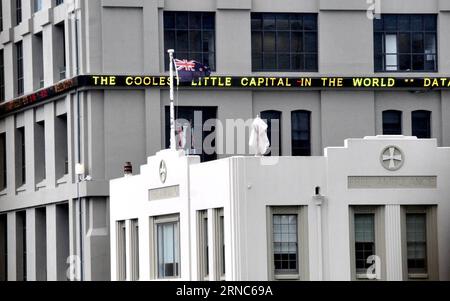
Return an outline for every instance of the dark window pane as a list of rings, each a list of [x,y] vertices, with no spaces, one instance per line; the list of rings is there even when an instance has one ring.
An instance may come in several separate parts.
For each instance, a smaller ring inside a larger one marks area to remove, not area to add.
[[[192,13],[190,14],[189,15],[189,29],[201,29],[201,24],[202,18],[201,14]]]
[[[292,156],[311,156],[310,125],[310,111],[295,111],[291,113],[291,124],[292,146]]]
[[[291,52],[302,52],[303,50],[303,33],[299,32],[292,32],[291,35]]]
[[[410,71],[411,69],[411,55],[409,54],[405,55],[399,55],[399,66],[400,70],[405,71]]]
[[[401,31],[409,31],[410,29],[410,16],[408,15],[402,15],[398,16],[398,30]]]
[[[261,53],[253,53],[252,56],[252,69],[255,71],[261,70],[262,68],[262,57]]]
[[[269,110],[271,111],[265,111],[261,112],[261,118],[265,121],[268,126],[267,131],[267,135],[270,142],[270,153],[267,155],[272,155],[277,156],[281,155],[281,134],[280,130],[281,120],[281,112],[277,111]]]
[[[379,18],[381,19],[374,19],[374,30],[377,31],[382,31],[383,29],[383,18]]]
[[[306,32],[305,35],[305,52],[317,52],[317,34],[315,33]]]
[[[251,29],[254,30],[258,30],[262,29],[262,18],[261,14],[255,14],[257,13],[253,14],[252,13],[251,20]]]
[[[315,30],[317,29],[317,25],[316,16],[314,15],[305,15],[303,18],[303,22],[304,30]]]
[[[188,31],[184,31],[177,31],[176,34],[176,50],[179,51],[188,51]]]
[[[189,34],[189,50],[192,51],[197,52],[202,51],[202,46],[201,31],[190,31]]]
[[[166,30],[164,33],[164,45],[166,50],[171,49],[175,49],[175,31],[171,30]]]
[[[177,12],[176,15],[176,25],[177,29],[188,29],[188,14],[183,12]]]
[[[279,54],[278,57],[278,69],[281,70],[289,70],[290,68],[290,55],[288,54]]]
[[[429,31],[436,31],[437,29],[437,23],[436,16],[432,15],[424,15],[423,19],[424,23],[424,30]]]
[[[203,49],[202,49],[204,52],[215,51],[215,45],[214,32],[212,31],[203,31]]]
[[[401,135],[402,133],[402,112],[400,111],[388,110],[390,111],[384,111],[382,116],[383,122],[383,135]]]
[[[423,23],[422,16],[418,15],[412,15],[411,18],[411,29],[417,31],[422,31],[423,29]]]
[[[413,33],[412,49],[412,53],[424,53],[424,41],[423,34],[421,33]]]
[[[411,47],[410,33],[401,33],[399,34],[398,35],[398,52],[401,53],[410,53]]]
[[[210,13],[206,14],[204,13],[202,16],[202,25],[203,29],[210,29],[208,30],[214,29],[214,14]]]
[[[291,54],[292,68],[294,70],[304,70],[304,55],[302,54],[293,54],[292,56]]]
[[[424,55],[414,55],[412,56],[413,64],[413,70],[419,71],[424,70]]]
[[[375,54],[381,54],[383,51],[383,34],[381,33],[375,33],[374,38],[374,50]]]
[[[382,71],[383,69],[383,55],[375,55],[375,63],[374,61],[375,67],[375,71]]]
[[[315,71],[318,69],[317,62],[317,55],[313,54],[306,54],[305,57],[305,70],[308,71]]]
[[[279,32],[277,35],[277,51],[282,52],[289,52],[290,50],[290,36],[289,32]]]
[[[266,54],[266,52],[263,56],[263,67],[264,69],[275,70],[276,68],[276,55],[274,54]]]
[[[175,17],[174,13],[170,12],[164,12],[164,28],[167,29],[171,29],[175,28]]]
[[[263,17],[263,29],[266,30],[275,30],[275,15],[273,15],[265,14]]]
[[[256,32],[252,32],[252,52],[254,53],[258,53],[262,52],[262,33],[258,31],[254,31]]]
[[[384,17],[383,15],[384,23],[384,30],[387,31],[396,31],[397,29],[397,17],[394,15],[385,15]]]
[[[412,135],[417,137],[420,138],[431,138],[431,112],[429,111],[413,111],[412,114]]]
[[[263,46],[263,50],[266,52],[275,52],[276,48],[275,47],[275,33],[273,32],[265,32],[264,35]]]
[[[276,16],[276,26],[277,30],[288,30],[289,28],[289,15],[287,14],[280,14]]]
[[[301,30],[303,29],[302,20],[303,19],[301,15],[297,15],[297,14],[295,15],[291,15],[290,23],[291,25],[291,30]]]

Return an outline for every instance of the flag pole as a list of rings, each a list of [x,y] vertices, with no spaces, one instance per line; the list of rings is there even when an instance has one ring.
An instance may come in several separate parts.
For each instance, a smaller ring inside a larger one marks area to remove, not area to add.
[[[173,56],[174,50],[170,49],[167,51],[169,55],[169,65],[170,87],[170,149],[172,150],[176,150],[175,126],[174,97],[174,79],[173,60]]]

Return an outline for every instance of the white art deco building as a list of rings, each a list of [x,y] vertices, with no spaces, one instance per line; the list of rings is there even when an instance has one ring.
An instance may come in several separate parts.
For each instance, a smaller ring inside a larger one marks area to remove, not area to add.
[[[448,233],[450,205],[448,201],[450,173],[450,149],[437,147],[437,141],[403,136],[379,136],[345,140],[345,147],[325,148],[324,156],[309,157],[232,157],[202,164],[197,156],[185,156],[182,152],[166,150],[148,158],[147,164],[141,166],[139,174],[112,180],[110,192],[111,256],[112,280],[142,280],[165,279],[200,280],[448,280],[450,276],[450,237]]]

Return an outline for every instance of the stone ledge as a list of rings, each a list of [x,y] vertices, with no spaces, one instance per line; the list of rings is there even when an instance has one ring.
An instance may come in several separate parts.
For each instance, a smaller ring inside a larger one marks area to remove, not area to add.
[[[217,0],[217,9],[228,10],[250,10],[252,7],[252,1],[250,0]]]
[[[366,11],[370,6],[371,5],[366,2],[366,0],[338,0],[340,1],[332,0],[320,0],[319,9],[320,10],[347,10],[345,11],[351,10]]]
[[[13,33],[14,29],[12,27],[1,32],[0,37],[0,42],[4,45],[10,43],[12,41]]]

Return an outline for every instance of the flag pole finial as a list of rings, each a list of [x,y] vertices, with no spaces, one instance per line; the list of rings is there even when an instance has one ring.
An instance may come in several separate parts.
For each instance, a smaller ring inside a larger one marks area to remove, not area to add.
[[[176,150],[175,126],[174,97],[174,80],[173,59],[174,49],[168,49],[167,51],[169,55],[169,65],[170,87],[170,149],[172,150]]]

